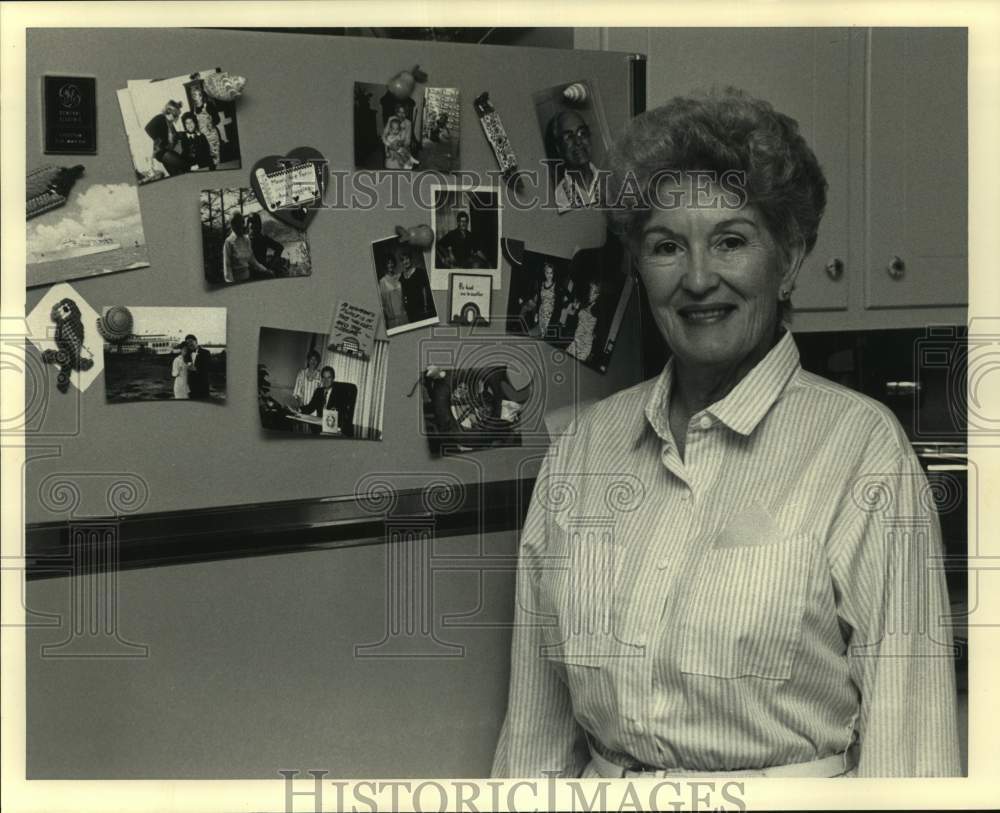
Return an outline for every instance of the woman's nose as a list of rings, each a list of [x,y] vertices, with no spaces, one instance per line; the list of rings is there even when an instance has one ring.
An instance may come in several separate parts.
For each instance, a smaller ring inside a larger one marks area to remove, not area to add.
[[[682,285],[685,290],[692,294],[700,296],[714,289],[719,283],[720,277],[711,265],[711,261],[704,251],[695,250],[690,253],[687,268],[682,278]]]

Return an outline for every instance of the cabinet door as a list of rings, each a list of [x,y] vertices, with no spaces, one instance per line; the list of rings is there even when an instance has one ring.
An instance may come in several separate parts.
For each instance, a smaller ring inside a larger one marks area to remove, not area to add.
[[[868,156],[866,167],[868,198],[868,265],[866,270],[865,305],[868,309],[963,305],[967,303],[967,29],[874,29],[870,31],[868,106],[869,113]],[[900,258],[895,271],[890,273],[894,258]]]
[[[849,74],[851,66],[848,29],[760,28],[610,28],[604,46],[610,50],[639,52],[647,54],[647,97],[649,109],[664,103],[671,97],[714,86],[735,86],[770,102],[778,110],[795,118],[805,139],[815,151],[829,183],[828,202],[817,245],[801,270],[793,300],[796,310],[845,310],[848,305],[848,290],[851,277],[848,174],[851,121]],[[831,278],[825,267],[839,261],[839,276]]]

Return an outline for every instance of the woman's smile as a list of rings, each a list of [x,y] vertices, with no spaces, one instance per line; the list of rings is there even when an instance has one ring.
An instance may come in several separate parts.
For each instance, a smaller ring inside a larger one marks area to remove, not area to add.
[[[729,304],[719,305],[689,305],[678,308],[677,312],[684,321],[691,325],[702,326],[716,324],[726,319],[736,310],[736,306]]]

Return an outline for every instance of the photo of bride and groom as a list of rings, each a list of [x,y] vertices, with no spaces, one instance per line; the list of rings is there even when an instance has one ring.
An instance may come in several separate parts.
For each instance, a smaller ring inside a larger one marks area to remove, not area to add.
[[[113,309],[122,327],[112,330],[105,324],[104,362],[106,395],[109,402],[129,402],[183,400],[224,403],[227,395],[226,308],[154,307],[116,306],[105,310],[105,319]]]
[[[178,352],[172,363],[171,374],[173,381],[173,399],[206,399],[210,397],[210,375],[212,355],[208,349],[199,345],[196,336],[188,334],[183,341],[177,344],[175,348]]]

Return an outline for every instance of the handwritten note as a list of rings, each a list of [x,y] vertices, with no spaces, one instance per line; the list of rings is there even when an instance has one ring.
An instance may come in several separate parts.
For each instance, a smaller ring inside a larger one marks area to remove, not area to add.
[[[372,353],[375,333],[377,329],[379,316],[376,312],[341,300],[335,308],[329,339],[329,350],[361,358],[368,359]]]
[[[450,322],[454,324],[479,325],[488,325],[490,320],[492,293],[492,277],[484,274],[451,273],[450,278],[450,307],[451,315]]]

